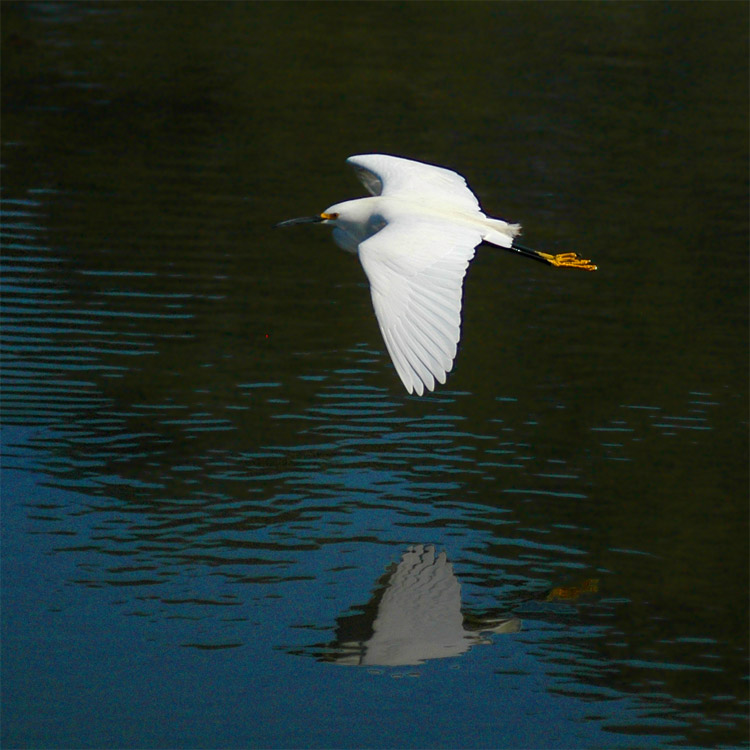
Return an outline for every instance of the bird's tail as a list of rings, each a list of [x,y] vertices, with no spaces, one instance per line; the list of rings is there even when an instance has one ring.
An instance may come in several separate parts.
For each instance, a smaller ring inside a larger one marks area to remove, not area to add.
[[[488,224],[486,232],[483,237],[484,241],[505,248],[511,248],[514,238],[521,233],[521,224],[510,224],[500,219],[488,218],[487,223]]]

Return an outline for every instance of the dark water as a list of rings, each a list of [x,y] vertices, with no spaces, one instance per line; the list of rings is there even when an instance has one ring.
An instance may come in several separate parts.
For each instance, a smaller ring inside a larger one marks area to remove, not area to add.
[[[2,439],[2,746],[23,748],[290,747],[746,747],[748,738],[748,418],[747,4],[146,4],[2,3]],[[488,211],[524,224],[526,244],[553,251],[580,250],[600,265],[596,275],[554,270],[482,247],[467,276],[462,347],[448,384],[425,398],[407,397],[383,349],[360,266],[316,226],[273,232],[271,224],[362,193],[343,159],[358,152],[389,152],[446,165],[466,175]]]

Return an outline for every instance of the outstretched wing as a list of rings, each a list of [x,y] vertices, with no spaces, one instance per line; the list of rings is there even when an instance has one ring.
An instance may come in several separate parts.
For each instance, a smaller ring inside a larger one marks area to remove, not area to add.
[[[347,160],[355,169],[360,180],[372,195],[382,195],[392,197],[407,196],[412,200],[426,199],[433,205],[441,204],[456,209],[479,213],[481,211],[477,198],[468,187],[464,178],[455,172],[444,168],[395,156],[376,154],[350,156]]]
[[[479,231],[436,219],[399,217],[359,245],[359,257],[370,283],[374,310],[387,348],[398,373],[407,390],[422,395],[425,387],[432,391],[436,381],[443,383],[452,367],[460,337],[462,286],[467,267],[482,239]]]

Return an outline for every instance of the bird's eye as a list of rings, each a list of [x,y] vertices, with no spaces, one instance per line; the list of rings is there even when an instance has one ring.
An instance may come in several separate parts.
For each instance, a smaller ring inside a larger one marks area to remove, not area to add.
[[[325,213],[325,212],[320,215],[322,219],[327,220],[335,220],[339,217],[339,213],[335,212],[331,213]]]

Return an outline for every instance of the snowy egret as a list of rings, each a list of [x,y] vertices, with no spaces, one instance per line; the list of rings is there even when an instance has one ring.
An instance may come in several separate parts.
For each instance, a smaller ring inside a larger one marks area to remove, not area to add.
[[[551,255],[526,248],[515,242],[521,226],[485,215],[463,177],[449,169],[390,155],[369,154],[351,156],[347,160],[372,196],[334,204],[316,216],[303,217],[280,222],[278,227],[311,222],[333,225],[333,240],[343,249],[357,254],[369,281],[374,309],[383,338],[397,372],[408,392],[422,395],[425,387],[432,392],[437,381],[443,384],[452,367],[460,337],[462,290],[464,275],[477,247],[483,241],[552,266],[577,268],[592,271],[598,267],[574,253]]]

